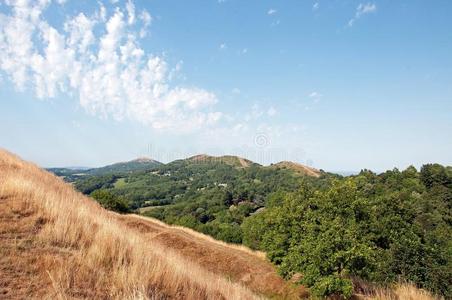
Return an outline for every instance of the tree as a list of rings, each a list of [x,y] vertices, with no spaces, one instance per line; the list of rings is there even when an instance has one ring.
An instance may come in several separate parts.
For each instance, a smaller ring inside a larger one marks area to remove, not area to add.
[[[100,189],[91,193],[90,196],[96,200],[98,202],[105,208],[109,210],[112,210],[121,213],[126,213],[130,212],[129,206],[123,198],[119,197],[108,191],[106,190]]]
[[[282,204],[271,209],[263,215],[264,220],[253,216],[253,220],[264,224],[265,230],[260,244],[262,249],[266,251],[270,259],[278,265],[280,273],[288,279],[297,273],[302,274],[301,282],[307,285],[316,296],[340,295],[348,298],[353,290],[349,276],[359,276],[363,278],[368,278],[374,266],[374,260],[371,244],[367,237],[370,207],[365,198],[361,197],[356,187],[351,180],[343,182],[336,182],[329,191],[313,191],[307,187],[303,187],[299,192],[287,195]],[[244,227],[244,236],[248,237],[261,225],[247,223],[253,221],[248,221]]]

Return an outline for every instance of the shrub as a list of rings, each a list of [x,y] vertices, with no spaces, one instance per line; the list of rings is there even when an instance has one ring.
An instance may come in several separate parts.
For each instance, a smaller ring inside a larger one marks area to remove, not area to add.
[[[129,206],[123,198],[117,196],[106,190],[101,189],[93,192],[89,195],[102,205],[101,206],[109,210],[115,211],[121,213],[126,213],[130,212]]]

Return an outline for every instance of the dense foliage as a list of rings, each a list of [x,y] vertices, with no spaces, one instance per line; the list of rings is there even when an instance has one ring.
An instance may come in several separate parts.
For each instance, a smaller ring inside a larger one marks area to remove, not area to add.
[[[413,166],[402,172],[396,169],[377,175],[369,171],[363,171],[357,176],[335,181],[329,188],[317,190],[305,184],[296,192],[279,195],[270,203],[265,211],[246,219],[242,226],[245,244],[254,248],[266,251],[270,259],[279,266],[280,273],[288,278],[297,273],[303,274],[300,281],[310,287],[314,293],[320,296],[336,294],[348,297],[352,292],[352,278],[357,277],[373,282],[386,283],[398,280],[406,280],[445,296],[452,297],[452,173],[450,168],[445,168],[439,165],[424,165],[419,173]]]

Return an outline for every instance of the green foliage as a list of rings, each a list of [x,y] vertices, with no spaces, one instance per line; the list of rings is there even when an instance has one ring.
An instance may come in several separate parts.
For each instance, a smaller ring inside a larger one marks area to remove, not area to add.
[[[115,211],[121,213],[126,213],[130,212],[130,210],[125,200],[120,197],[118,197],[111,193],[105,190],[100,189],[102,190],[97,190],[91,193],[90,196],[100,203],[104,208]]]
[[[451,297],[452,267],[451,177],[444,167],[437,165],[428,165],[423,167],[419,174],[413,166],[402,172],[396,169],[378,175],[366,170],[355,176],[335,181],[327,188],[316,189],[307,183],[297,192],[269,197],[266,211],[248,218],[242,223],[243,241],[248,246],[266,251],[270,259],[277,265],[281,274],[288,278],[297,273],[303,274],[300,281],[310,287],[316,296],[341,295],[345,297],[351,296],[352,288],[350,278],[358,277],[380,283],[386,283],[400,279],[413,282],[436,293]]]
[[[353,287],[352,283],[350,279],[342,278],[335,276],[325,276],[316,281],[311,287],[311,291],[315,296],[319,297],[323,297],[326,295],[336,296],[340,298],[347,299],[351,297],[353,293]]]

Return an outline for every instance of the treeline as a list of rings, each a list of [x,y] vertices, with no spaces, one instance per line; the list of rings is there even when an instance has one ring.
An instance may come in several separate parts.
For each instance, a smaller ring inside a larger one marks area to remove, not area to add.
[[[297,274],[301,275],[300,282],[310,287],[312,292],[318,296],[337,295],[348,297],[353,293],[353,278],[360,278],[374,283],[385,284],[400,280],[410,281],[421,287],[442,295],[448,299],[452,298],[452,173],[450,167],[446,168],[437,164],[423,165],[419,173],[413,166],[401,172],[396,169],[377,175],[364,169],[359,175],[334,181],[330,187],[318,190],[307,184],[303,184],[297,192],[275,194],[269,197],[266,210],[245,219],[242,226],[244,244],[266,252],[270,260],[276,264],[281,274],[288,279]]]

